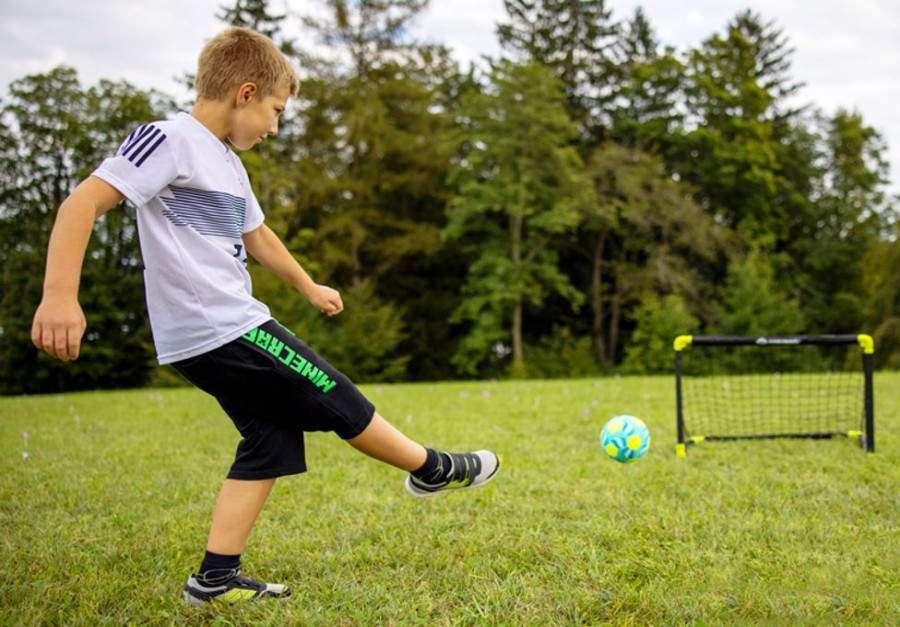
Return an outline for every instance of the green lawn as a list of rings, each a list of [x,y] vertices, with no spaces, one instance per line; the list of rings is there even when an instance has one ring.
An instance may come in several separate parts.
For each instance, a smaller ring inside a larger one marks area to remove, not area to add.
[[[179,589],[201,557],[212,503],[236,446],[236,432],[212,400],[191,388],[0,399],[0,625],[571,625],[900,624],[900,373],[877,373],[875,398],[878,453],[866,456],[851,440],[705,443],[692,448],[685,460],[674,456],[674,385],[672,377],[364,386],[383,415],[424,444],[456,450],[489,447],[499,452],[503,462],[496,480],[481,490],[424,500],[410,499],[403,489],[403,473],[365,458],[331,434],[308,435],[309,474],[281,479],[256,528],[244,559],[247,574],[293,585],[291,599],[242,607],[183,608]],[[604,422],[618,412],[643,417],[654,438],[647,458],[624,466],[604,459],[597,438]]]

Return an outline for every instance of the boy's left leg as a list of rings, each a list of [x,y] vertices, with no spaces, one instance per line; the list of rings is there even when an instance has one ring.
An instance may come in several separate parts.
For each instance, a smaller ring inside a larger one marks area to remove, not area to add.
[[[222,555],[239,555],[243,552],[253,527],[275,483],[275,478],[254,481],[226,479],[219,493],[213,514],[207,546],[208,551]]]
[[[237,602],[264,597],[290,597],[290,588],[280,584],[265,584],[243,576],[240,570],[240,558],[253,527],[275,483],[275,478],[251,481],[227,479],[221,489],[215,505],[207,546],[207,551],[198,574],[191,576],[185,585],[182,596],[184,602],[191,605],[199,605],[211,601]]]

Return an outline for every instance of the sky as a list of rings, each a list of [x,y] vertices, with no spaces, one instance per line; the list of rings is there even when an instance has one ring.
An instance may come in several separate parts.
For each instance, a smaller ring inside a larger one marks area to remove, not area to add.
[[[607,0],[614,19],[626,19],[641,5],[661,43],[681,49],[697,45],[713,34],[722,32],[726,23],[738,13],[749,8],[783,32],[794,51],[791,78],[804,84],[797,96],[798,104],[811,104],[830,116],[841,108],[861,113],[866,124],[875,128],[888,143],[887,157],[892,165],[890,192],[900,193],[900,4],[897,0],[693,0]],[[83,85],[91,85],[102,78],[128,81],[143,89],[155,88],[184,100],[188,94],[177,78],[193,70],[202,44],[224,26],[216,16],[229,0],[0,0],[0,93],[6,94],[9,83],[31,73],[45,72],[63,63],[76,69]],[[412,33],[420,39],[449,46],[460,61],[467,63],[498,52],[494,25],[505,18],[502,0],[434,0],[417,20]],[[301,15],[320,3],[309,0],[270,0],[273,11]]]

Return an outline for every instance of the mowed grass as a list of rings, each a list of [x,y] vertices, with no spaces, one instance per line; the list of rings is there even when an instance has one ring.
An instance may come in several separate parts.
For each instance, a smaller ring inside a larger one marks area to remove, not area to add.
[[[367,386],[363,388],[386,418],[425,444],[457,451],[488,447],[499,452],[503,461],[496,481],[479,490],[418,501],[405,495],[402,472],[364,457],[331,434],[310,434],[307,439],[309,473],[280,480],[256,527],[243,560],[246,573],[293,586],[290,600],[240,606],[181,607],[179,589],[201,558],[213,501],[232,456],[238,435],[213,400],[190,388],[0,399],[0,625],[571,625],[900,624],[900,373],[876,373],[877,454],[865,455],[851,440],[708,443],[692,447],[686,460],[674,456],[674,385],[671,377]],[[621,412],[644,417],[654,438],[647,458],[622,466],[604,458],[597,439],[605,420]]]

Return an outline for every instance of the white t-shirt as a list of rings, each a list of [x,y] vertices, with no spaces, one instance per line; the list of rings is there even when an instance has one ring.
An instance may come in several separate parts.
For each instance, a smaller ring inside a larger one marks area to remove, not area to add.
[[[127,138],[114,157],[106,159],[93,174],[119,190],[137,209],[138,232],[143,256],[146,299],[159,364],[165,364],[199,355],[233,340],[271,318],[268,307],[252,296],[251,280],[246,268],[247,258],[241,235],[261,226],[265,217],[250,187],[246,171],[234,152],[188,113],[179,113],[174,119],[142,125]]]

